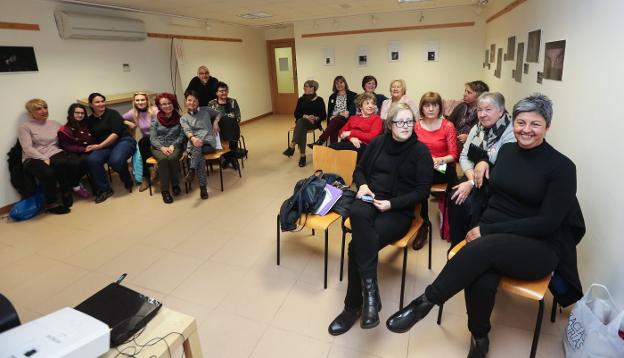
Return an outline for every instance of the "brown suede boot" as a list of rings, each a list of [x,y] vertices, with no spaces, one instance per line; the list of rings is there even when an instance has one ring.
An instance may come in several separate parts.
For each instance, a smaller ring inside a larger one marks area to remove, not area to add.
[[[142,192],[148,189],[149,187],[148,179],[144,178],[139,188],[139,192]]]

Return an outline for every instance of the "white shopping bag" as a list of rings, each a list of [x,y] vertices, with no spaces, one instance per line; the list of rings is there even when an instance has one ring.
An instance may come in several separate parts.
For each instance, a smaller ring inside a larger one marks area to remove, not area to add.
[[[570,316],[563,339],[565,354],[566,358],[613,358],[624,357],[624,340],[618,334],[618,330],[624,329],[624,311],[621,312],[613,300],[607,288],[599,284],[592,284],[586,294],[575,304]]]

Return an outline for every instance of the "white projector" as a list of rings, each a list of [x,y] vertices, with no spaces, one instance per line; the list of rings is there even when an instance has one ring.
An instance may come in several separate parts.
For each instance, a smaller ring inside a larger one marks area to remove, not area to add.
[[[0,358],[30,358],[57,357],[78,358],[97,357],[109,351],[110,333],[110,328],[104,323],[88,315],[71,308],[64,308],[57,311],[19,326],[0,334]]]

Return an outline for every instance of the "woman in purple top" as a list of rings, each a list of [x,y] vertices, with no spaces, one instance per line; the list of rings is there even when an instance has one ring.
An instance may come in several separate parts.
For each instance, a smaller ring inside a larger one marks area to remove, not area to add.
[[[79,181],[87,173],[87,158],[90,150],[86,150],[88,146],[95,143],[88,128],[86,122],[87,110],[85,106],[78,103],[74,103],[68,108],[67,123],[59,128],[58,133],[58,139],[59,145],[69,156],[68,169],[72,174],[73,181],[70,184],[77,195],[83,198],[87,198],[91,195]]]
[[[44,193],[47,212],[58,214],[65,214],[70,212],[73,201],[67,167],[67,154],[57,145],[57,132],[61,124],[55,121],[48,120],[48,105],[43,99],[32,99],[24,105],[32,118],[20,125],[18,132],[19,142],[22,148],[22,159],[24,172],[35,177]],[[62,194],[62,201],[58,202],[57,189],[57,182]]]
[[[150,135],[150,128],[152,121],[156,119],[156,115],[158,111],[156,107],[152,105],[150,98],[146,92],[135,92],[133,99],[133,108],[124,114],[123,113],[124,124],[129,128],[134,137],[135,129],[138,127],[141,133],[142,137],[138,142],[138,147],[143,163],[143,180],[138,190],[141,192],[149,188],[147,177],[149,174],[148,166],[145,161],[152,156],[151,152]]]

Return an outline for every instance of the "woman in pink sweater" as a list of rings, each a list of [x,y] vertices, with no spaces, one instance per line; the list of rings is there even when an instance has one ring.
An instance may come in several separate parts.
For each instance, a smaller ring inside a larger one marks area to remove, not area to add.
[[[339,137],[341,141],[333,144],[329,147],[338,150],[354,150],[358,152],[358,160],[371,140],[382,132],[382,118],[377,114],[375,114],[376,108],[376,100],[375,96],[369,93],[362,93],[356,97],[355,102],[357,108],[360,115],[351,115],[346,123],[339,132]]]

